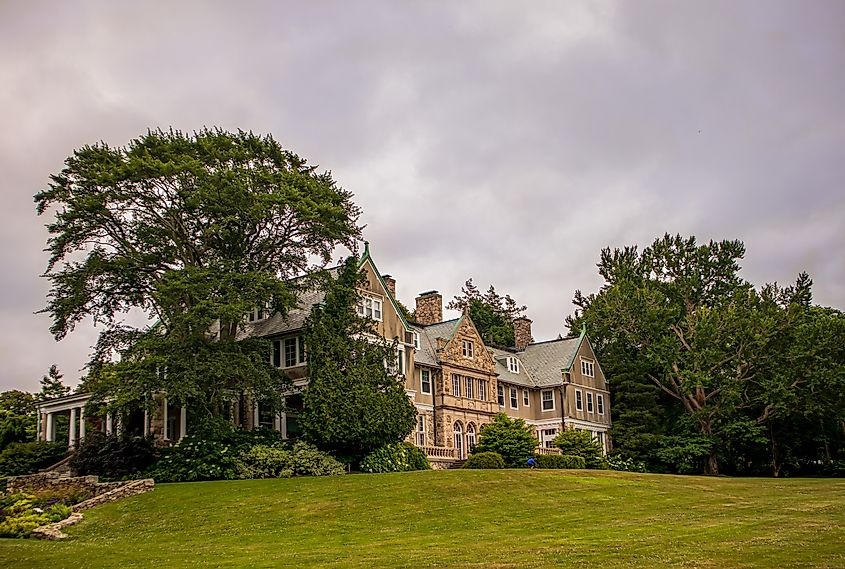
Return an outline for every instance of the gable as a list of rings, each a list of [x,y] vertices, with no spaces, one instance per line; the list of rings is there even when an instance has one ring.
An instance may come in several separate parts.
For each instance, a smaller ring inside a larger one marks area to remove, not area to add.
[[[470,369],[481,371],[490,374],[494,373],[495,367],[495,362],[492,355],[485,346],[481,337],[468,314],[464,314],[453,331],[450,338],[445,338],[446,342],[439,354],[439,358],[442,362]],[[473,353],[472,358],[464,355],[464,342],[471,342]]]

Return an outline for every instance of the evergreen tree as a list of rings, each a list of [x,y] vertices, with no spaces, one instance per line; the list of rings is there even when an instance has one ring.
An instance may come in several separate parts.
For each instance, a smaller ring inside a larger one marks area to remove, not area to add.
[[[470,449],[473,453],[494,452],[502,456],[507,466],[523,466],[528,457],[532,456],[537,445],[537,439],[522,418],[512,419],[504,413],[498,413],[494,417],[492,422],[482,425],[479,431],[479,440],[474,449]]]
[[[43,376],[40,382],[41,388],[40,399],[49,399],[64,396],[70,394],[71,388],[62,384],[63,376],[59,371],[56,364],[50,366],[47,375]]]
[[[486,293],[481,293],[470,278],[462,288],[460,295],[455,296],[453,300],[447,305],[447,309],[468,310],[471,318],[479,333],[486,343],[501,347],[511,347],[515,345],[513,320],[524,315],[527,306],[519,306],[514,299],[507,294],[503,296],[496,291],[492,284]]]
[[[309,382],[304,394],[304,408],[299,420],[305,437],[322,449],[354,461],[387,444],[400,442],[409,435],[415,424],[416,410],[405,393],[403,377],[398,374],[396,342],[388,342],[378,335],[373,320],[360,317],[355,310],[363,280],[357,257],[350,257],[341,267],[336,280],[328,279],[325,301],[313,307],[305,328]]]

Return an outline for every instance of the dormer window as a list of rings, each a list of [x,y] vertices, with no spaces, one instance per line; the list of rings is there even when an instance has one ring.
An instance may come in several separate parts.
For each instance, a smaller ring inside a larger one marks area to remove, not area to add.
[[[357,311],[358,315],[367,318],[373,319],[377,321],[382,321],[382,300],[379,299],[372,296],[362,294],[357,305]]]
[[[270,315],[270,310],[267,308],[261,307],[263,308],[255,308],[248,313],[247,317],[249,322],[256,322],[268,318]]]
[[[412,335],[412,340],[414,348],[418,350],[420,347],[420,340],[419,333],[417,332],[413,332]]]
[[[507,357],[507,365],[509,372],[515,374],[519,374],[519,360],[514,357]]]
[[[470,359],[474,357],[474,350],[473,341],[463,340],[462,343],[462,352],[463,356]]]
[[[588,377],[594,377],[594,363],[592,360],[581,358],[581,372],[583,376]]]

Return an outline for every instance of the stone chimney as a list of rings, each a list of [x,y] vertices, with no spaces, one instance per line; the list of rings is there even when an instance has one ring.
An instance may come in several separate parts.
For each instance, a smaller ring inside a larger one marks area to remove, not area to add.
[[[382,275],[382,279],[390,293],[395,300],[396,296],[396,281],[390,274]]]
[[[532,321],[526,317],[520,317],[513,320],[515,346],[518,351],[524,350],[533,340],[531,332],[531,327]]]
[[[438,323],[442,321],[443,315],[442,295],[434,290],[422,293],[416,298],[416,321],[422,324],[427,325]]]

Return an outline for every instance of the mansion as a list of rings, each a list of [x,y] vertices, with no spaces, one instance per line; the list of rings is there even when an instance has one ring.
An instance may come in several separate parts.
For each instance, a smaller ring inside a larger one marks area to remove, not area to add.
[[[501,411],[511,417],[523,419],[534,430],[540,449],[550,449],[554,437],[563,429],[588,430],[607,452],[610,448],[610,401],[607,383],[585,331],[577,336],[537,342],[532,339],[531,320],[523,317],[513,321],[516,345],[505,349],[486,345],[467,312],[457,319],[443,320],[443,297],[436,291],[425,292],[416,297],[415,321],[406,320],[396,300],[396,280],[379,272],[366,244],[360,263],[366,280],[357,309],[360,315],[374,319],[378,335],[398,342],[397,367],[404,379],[406,393],[417,409],[417,423],[408,440],[421,447],[433,461],[463,460],[477,441],[480,428]],[[299,305],[285,317],[256,310],[246,319],[243,337],[263,337],[273,340],[273,364],[284,369],[299,392],[308,386],[302,330],[312,306],[324,298],[320,291],[300,294]],[[68,441],[71,446],[85,436],[86,426],[110,433],[117,423],[109,417],[85,420],[86,394],[76,394],[39,403],[39,440],[56,440],[56,414],[69,415]],[[165,397],[159,398],[157,412],[141,412],[127,420],[127,428],[164,441],[179,441],[187,431],[187,408],[170,405]],[[242,407],[233,405],[231,420],[248,428],[264,426],[280,431],[285,438],[296,438],[299,432],[297,411],[302,405],[302,395],[293,394],[287,398],[286,412],[278,414],[263,409],[257,401],[248,406],[247,417],[237,416]]]

